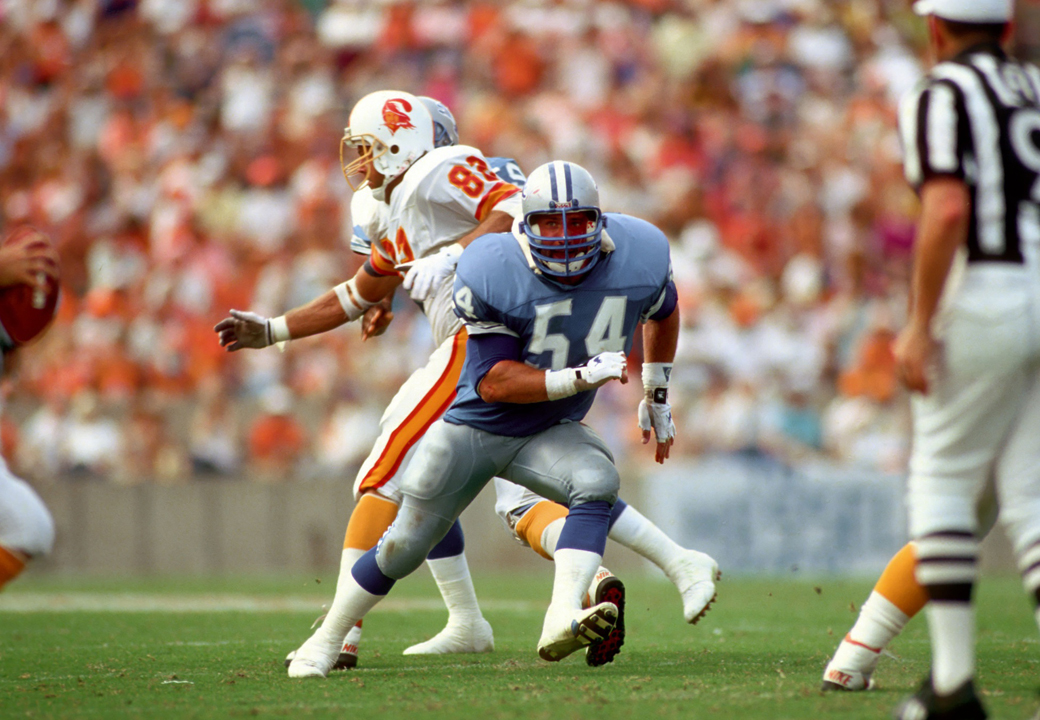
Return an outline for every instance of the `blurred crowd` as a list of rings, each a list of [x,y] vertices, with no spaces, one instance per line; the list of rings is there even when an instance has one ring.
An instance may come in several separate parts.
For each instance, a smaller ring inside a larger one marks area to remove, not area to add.
[[[388,335],[362,343],[356,325],[271,350],[226,354],[211,329],[233,306],[273,316],[305,302],[352,274],[364,259],[348,252],[350,190],[339,169],[338,142],[353,102],[371,90],[397,88],[443,100],[457,116],[463,142],[531,169],[552,157],[577,161],[599,179],[603,208],[647,218],[671,239],[684,326],[673,384],[680,455],[716,451],[766,456],[792,463],[822,457],[883,471],[901,471],[907,458],[907,402],[896,381],[889,344],[904,317],[916,198],[901,179],[896,100],[922,73],[922,26],[902,0],[525,0],[510,2],[326,0],[4,0],[0,8],[0,212],[4,229],[27,221],[49,232],[61,250],[63,298],[56,324],[42,341],[24,351],[19,372],[3,386],[5,455],[26,476],[94,477],[129,483],[247,474],[260,479],[339,477],[365,457],[385,403],[431,347],[426,322],[400,293]],[[651,462],[634,425],[639,382],[604,390],[591,421],[626,458]]]

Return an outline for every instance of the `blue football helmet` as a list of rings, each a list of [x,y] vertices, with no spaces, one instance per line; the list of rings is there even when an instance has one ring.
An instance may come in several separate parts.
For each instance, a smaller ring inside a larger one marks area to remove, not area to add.
[[[572,278],[586,275],[595,265],[601,256],[602,234],[606,222],[599,205],[598,188],[590,173],[579,165],[563,161],[552,161],[536,168],[527,179],[521,197],[523,217],[520,229],[526,236],[533,261],[543,274],[556,278]],[[550,237],[540,233],[537,223],[531,217],[548,213],[560,213],[565,227],[563,237]],[[585,233],[571,234],[566,230],[568,216],[578,212],[590,215]],[[562,250],[564,257],[558,257]]]
[[[459,137],[456,120],[451,112],[443,103],[427,96],[419,96],[419,100],[427,109],[433,121],[434,135],[434,148],[458,145]]]

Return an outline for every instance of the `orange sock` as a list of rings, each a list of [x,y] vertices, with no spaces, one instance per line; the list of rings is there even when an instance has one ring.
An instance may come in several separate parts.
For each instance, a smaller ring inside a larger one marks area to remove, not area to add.
[[[398,505],[391,501],[371,493],[362,496],[354,509],[348,522],[343,549],[354,549],[366,551],[375,546],[396,517],[398,510]]]
[[[916,615],[928,602],[927,592],[917,581],[915,575],[916,555],[913,543],[908,543],[891,559],[873,589],[888,600],[909,617]]]
[[[6,583],[12,580],[22,572],[25,566],[25,561],[21,555],[0,546],[0,589],[2,589]]]
[[[549,501],[542,501],[530,508],[516,525],[515,531],[518,536],[529,544],[534,551],[545,558],[551,560],[551,556],[543,549],[541,540],[546,527],[557,520],[565,518],[568,514],[568,509],[560,504]]]

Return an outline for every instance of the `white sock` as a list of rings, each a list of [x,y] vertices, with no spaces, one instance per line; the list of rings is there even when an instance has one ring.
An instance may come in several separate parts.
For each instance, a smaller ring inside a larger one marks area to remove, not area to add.
[[[551,602],[551,606],[560,608],[581,609],[582,601],[602,561],[602,556],[594,552],[563,547],[555,552],[555,575]]]
[[[909,621],[909,617],[890,601],[874,590],[863,605],[855,624],[848,634],[852,639],[877,651],[884,649],[904,628]]]
[[[668,574],[671,564],[682,557],[685,550],[666,535],[655,525],[629,504],[622,512],[610,529],[608,537],[654,563]]]
[[[455,622],[465,624],[482,617],[465,554],[455,556],[426,560],[449,612],[449,623]]]
[[[934,690],[941,695],[947,695],[974,676],[975,666],[975,615],[973,606],[969,603],[932,600],[926,607],[932,647],[932,675]]]
[[[556,520],[547,525],[543,531],[541,538],[542,549],[552,558],[555,557],[556,548],[561,534],[566,521],[566,516]]]
[[[346,547],[342,552],[340,570],[335,597],[322,625],[322,630],[331,638],[339,637],[339,642],[343,642],[347,634],[368,611],[384,597],[368,593],[354,579],[351,571],[354,564],[366,551]]]

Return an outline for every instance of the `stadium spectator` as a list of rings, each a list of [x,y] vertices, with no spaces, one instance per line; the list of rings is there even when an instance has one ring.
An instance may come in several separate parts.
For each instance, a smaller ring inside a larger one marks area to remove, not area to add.
[[[894,0],[843,3],[615,2],[433,3],[376,5],[337,1],[313,15],[300,3],[139,3],[54,2],[13,4],[0,33],[0,66],[8,82],[0,111],[0,210],[5,220],[42,224],[61,246],[65,302],[54,331],[38,345],[11,398],[14,405],[45,388],[96,392],[123,435],[132,421],[133,396],[150,392],[166,398],[157,409],[176,457],[198,456],[185,420],[213,381],[233,418],[275,384],[286,383],[296,398],[315,397],[348,383],[349,392],[385,405],[428,339],[408,307],[401,307],[389,342],[362,344],[353,333],[335,333],[272,356],[228,357],[199,333],[230,307],[253,306],[275,316],[358,269],[345,244],[350,235],[349,192],[334,157],[346,107],[371,89],[397,85],[436,96],[450,104],[471,143],[532,168],[552,156],[567,156],[604,178],[603,202],[659,224],[672,239],[684,319],[676,393],[680,418],[721,397],[764,405],[768,399],[820,418],[824,448],[846,447],[850,425],[834,409],[851,401],[840,381],[870,331],[869,316],[881,307],[900,323],[916,200],[900,178],[895,99],[921,72],[920,50],[899,32],[908,9]],[[896,389],[889,400],[868,399],[884,427],[899,427],[904,396]],[[702,435],[676,452],[729,448],[736,440]],[[225,449],[248,446],[247,427],[230,424]],[[768,453],[767,431],[737,442]],[[128,477],[120,458],[105,473]],[[706,397],[708,366],[719,371]],[[872,467],[892,463],[860,454]]]

